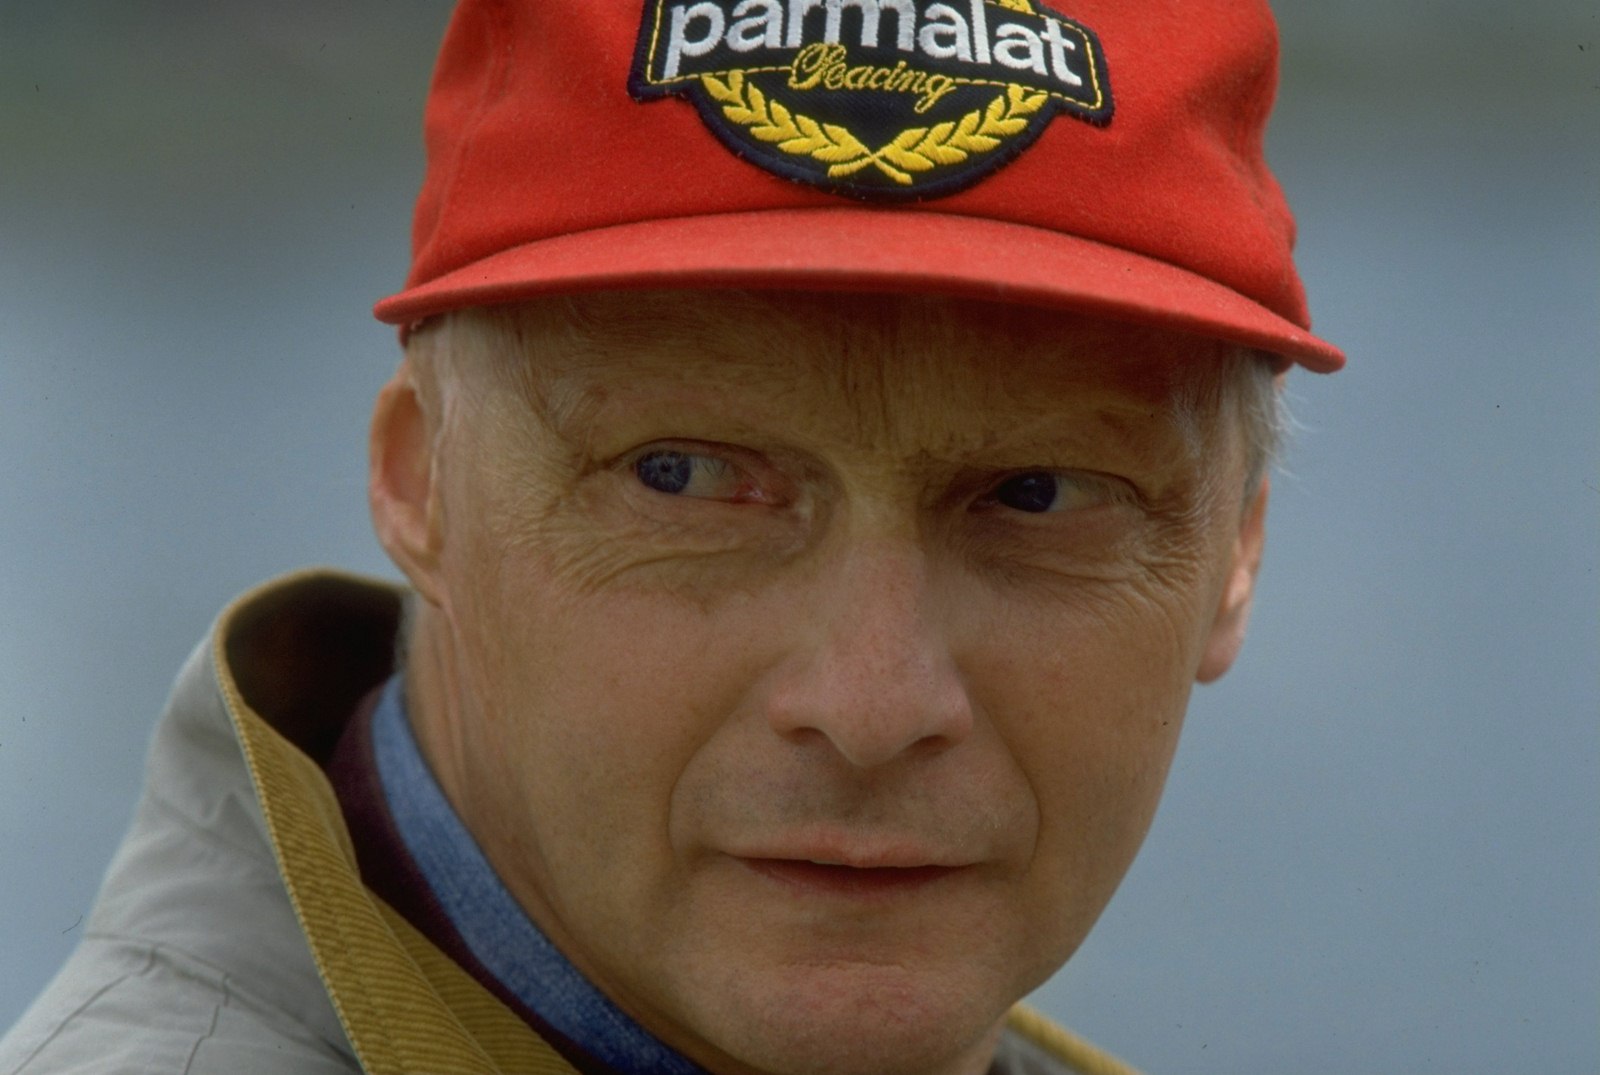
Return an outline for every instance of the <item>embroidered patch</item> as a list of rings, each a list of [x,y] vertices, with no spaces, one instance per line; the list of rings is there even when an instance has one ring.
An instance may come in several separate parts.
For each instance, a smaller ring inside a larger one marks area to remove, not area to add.
[[[914,200],[952,194],[998,169],[1028,148],[1061,112],[1101,127],[1112,120],[1113,106],[1105,55],[1092,29],[1029,0],[648,0],[628,89],[637,101],[683,94],[695,103],[706,125],[738,156],[779,175],[841,194],[872,200]]]

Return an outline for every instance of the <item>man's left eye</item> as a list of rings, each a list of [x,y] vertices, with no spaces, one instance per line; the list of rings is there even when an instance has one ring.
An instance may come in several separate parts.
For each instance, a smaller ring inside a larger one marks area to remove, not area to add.
[[[670,450],[654,450],[640,457],[634,465],[635,474],[646,487],[668,495],[733,501],[746,498],[752,491],[747,477],[730,462],[714,456]]]
[[[1003,481],[983,501],[1026,513],[1046,513],[1090,507],[1103,502],[1107,492],[1092,481],[1053,471],[1033,471],[1015,475]]]

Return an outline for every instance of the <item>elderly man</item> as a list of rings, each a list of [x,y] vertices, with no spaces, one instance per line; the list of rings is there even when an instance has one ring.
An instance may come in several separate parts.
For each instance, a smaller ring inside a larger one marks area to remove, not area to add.
[[[1262,546],[1278,375],[1292,363],[1329,372],[1343,359],[1311,334],[1290,256],[1292,224],[1259,150],[1275,78],[1274,27],[1254,3],[1081,4],[1068,13],[1023,0],[770,0],[573,4],[468,0],[451,23],[429,101],[429,156],[407,289],[378,305],[406,348],[371,422],[371,511],[408,591],[318,572],[272,583],[231,605],[181,677],[152,751],[146,795],[77,954],[0,1049],[4,1072],[996,1072],[1125,1071],[1108,1056],[1016,1004],[1079,946],[1130,864],[1154,811],[1193,683],[1222,676],[1240,649]]]

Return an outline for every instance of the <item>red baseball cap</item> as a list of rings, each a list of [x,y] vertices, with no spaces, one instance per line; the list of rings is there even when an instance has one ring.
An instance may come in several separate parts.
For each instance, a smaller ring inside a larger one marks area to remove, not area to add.
[[[1268,350],[1321,373],[1342,367],[1342,352],[1311,334],[1304,292],[1293,262],[1294,219],[1263,157],[1263,137],[1277,83],[1277,30],[1266,4],[1249,0],[972,0],[463,0],[447,32],[426,109],[427,168],[414,219],[412,268],[403,291],[376,304],[378,318],[403,327],[457,308],[517,302],[540,294],[602,289],[723,287],[933,293],[1039,306],[1196,333]]]

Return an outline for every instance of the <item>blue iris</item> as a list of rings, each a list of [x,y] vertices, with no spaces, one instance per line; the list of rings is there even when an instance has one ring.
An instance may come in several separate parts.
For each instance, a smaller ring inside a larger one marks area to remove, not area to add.
[[[1055,503],[1058,492],[1058,477],[1052,474],[1040,472],[1033,472],[1016,476],[998,485],[994,495],[997,502],[1016,510],[1033,513],[1041,513],[1049,511]]]
[[[691,458],[684,453],[669,451],[654,451],[640,458],[635,466],[636,473],[641,482],[650,488],[668,494],[682,493],[688,486],[692,477],[693,467]]]

